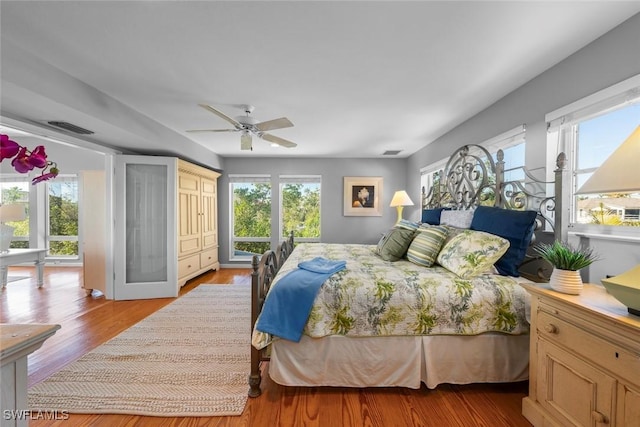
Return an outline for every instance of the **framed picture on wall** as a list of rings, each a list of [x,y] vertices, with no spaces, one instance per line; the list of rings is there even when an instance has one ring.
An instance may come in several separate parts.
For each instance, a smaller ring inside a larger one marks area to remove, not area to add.
[[[383,177],[344,177],[344,216],[382,216],[382,201],[383,181]]]

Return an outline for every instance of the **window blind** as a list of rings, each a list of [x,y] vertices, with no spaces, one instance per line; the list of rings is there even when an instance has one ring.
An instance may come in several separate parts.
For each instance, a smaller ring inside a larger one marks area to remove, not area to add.
[[[271,183],[271,175],[262,175],[240,174],[229,174],[228,177],[230,183]]]
[[[322,177],[321,175],[279,175],[279,182],[282,184],[291,184],[304,183],[306,184],[321,183]]]

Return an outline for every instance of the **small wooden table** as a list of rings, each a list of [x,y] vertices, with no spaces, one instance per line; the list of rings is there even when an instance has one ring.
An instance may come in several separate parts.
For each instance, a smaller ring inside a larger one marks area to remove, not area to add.
[[[40,348],[45,340],[54,334],[61,326],[56,324],[0,324],[0,374],[2,387],[0,395],[0,407],[1,411],[0,426],[5,427],[25,427],[29,425],[27,385],[28,374],[27,369],[27,359],[28,355]]]
[[[8,279],[8,266],[26,262],[34,262],[36,267],[37,275],[37,287],[43,287],[43,271],[45,256],[48,249],[38,248],[30,248],[28,249],[9,249],[9,252],[0,253],[0,280],[1,288],[5,289]]]

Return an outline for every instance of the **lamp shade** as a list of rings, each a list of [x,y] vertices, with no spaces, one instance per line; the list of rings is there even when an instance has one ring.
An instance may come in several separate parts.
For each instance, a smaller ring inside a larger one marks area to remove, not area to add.
[[[4,204],[0,206],[0,222],[5,223],[5,222],[18,221],[25,220],[26,216],[25,208],[23,204]]]
[[[406,192],[407,191],[401,190],[403,191],[397,191],[395,192],[390,204],[390,207],[407,206],[413,206],[414,204]]]
[[[578,190],[575,194],[595,194],[618,193],[630,193],[640,191],[640,165],[637,163],[640,158],[640,125],[632,133],[605,161]]]

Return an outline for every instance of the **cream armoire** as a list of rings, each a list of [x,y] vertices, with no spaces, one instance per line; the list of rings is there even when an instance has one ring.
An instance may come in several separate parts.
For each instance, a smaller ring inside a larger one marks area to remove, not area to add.
[[[187,162],[182,160],[178,160],[178,174],[177,178],[178,202],[178,282],[181,287],[186,281],[209,270],[217,270],[220,266],[218,258],[218,223],[217,200],[217,179],[220,175],[219,173]]]

